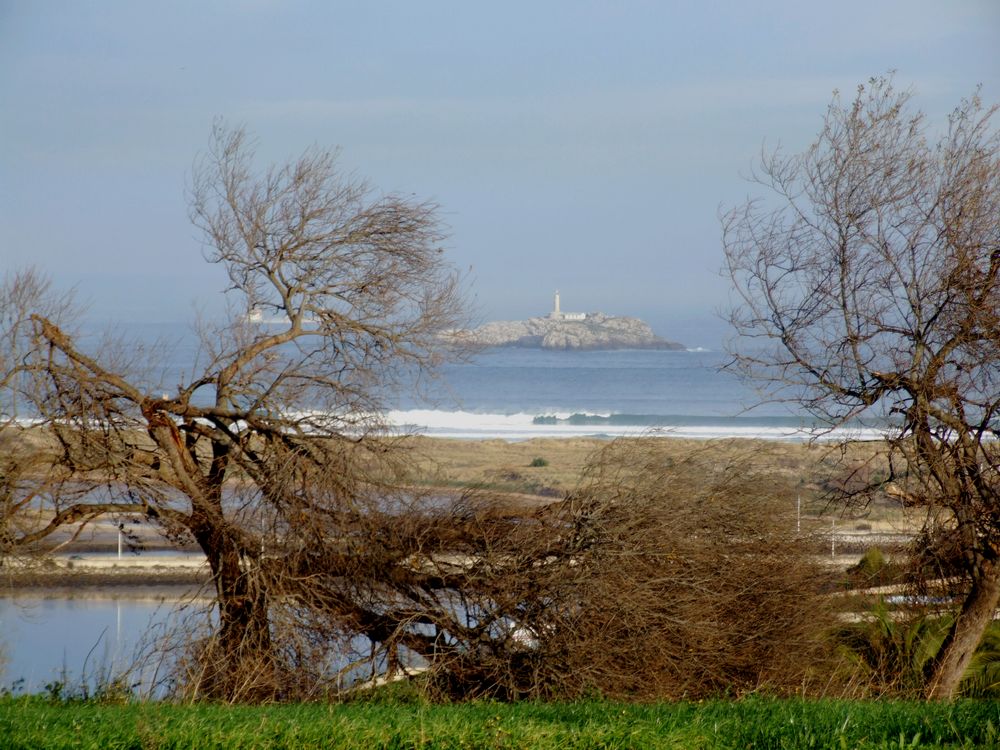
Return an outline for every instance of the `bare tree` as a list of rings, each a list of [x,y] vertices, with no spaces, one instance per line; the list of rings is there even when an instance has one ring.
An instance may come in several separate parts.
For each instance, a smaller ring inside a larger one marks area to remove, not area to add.
[[[75,491],[51,493],[36,520],[35,536],[115,510],[143,514],[176,539],[195,538],[212,562],[218,618],[175,652],[175,688],[179,694],[241,700],[324,697],[366,677],[390,679],[423,669],[422,683],[435,695],[462,698],[579,697],[596,692],[623,698],[697,697],[725,691],[801,687],[821,646],[829,606],[806,538],[796,537],[790,489],[742,456],[720,463],[713,446],[681,456],[661,440],[615,442],[592,459],[580,487],[565,499],[546,499],[533,508],[481,492],[458,497],[414,490],[408,468],[384,438],[297,428],[296,416],[242,414],[269,428],[229,424],[234,459],[220,488],[195,474],[185,477],[166,461],[179,454],[207,474],[217,460],[215,403],[191,406],[193,426],[173,412],[177,442],[163,447],[119,380],[49,329],[28,371],[56,382],[40,403],[61,416],[33,433],[52,437],[43,455]],[[188,485],[214,487],[216,498],[184,494]],[[226,579],[229,545],[237,549],[234,579]]]
[[[202,325],[198,366],[186,381],[170,385],[139,375],[145,351],[103,347],[97,354],[43,308],[18,314],[19,330],[30,334],[16,367],[27,376],[45,462],[14,489],[13,502],[40,497],[17,542],[25,545],[107,514],[140,515],[173,540],[196,543],[208,558],[214,590],[214,617],[177,659],[176,690],[186,695],[245,701],[322,697],[363,676],[390,678],[424,667],[428,688],[452,697],[580,696],[594,690],[622,697],[670,697],[800,683],[823,627],[816,572],[793,533],[790,502],[775,481],[741,464],[717,466],[710,450],[673,463],[652,443],[616,443],[596,459],[578,492],[525,509],[506,498],[419,491],[393,439],[379,431],[378,414],[391,387],[433,369],[440,356],[438,333],[455,325],[461,312],[456,279],[439,250],[434,206],[373,194],[364,184],[339,176],[331,153],[314,150],[288,165],[257,173],[245,133],[219,128],[193,182],[192,218],[205,232],[208,259],[228,272],[232,314],[222,325]]]
[[[275,586],[286,578],[285,547],[320,548],[348,538],[370,484],[392,482],[392,472],[379,468],[389,443],[374,438],[383,401],[394,385],[433,370],[440,360],[439,331],[456,325],[462,313],[458,279],[443,257],[435,205],[389,195],[377,196],[365,182],[338,173],[333,153],[315,148],[287,164],[256,173],[253,148],[244,132],[216,126],[209,151],[197,164],[191,194],[192,219],[204,231],[207,261],[221,265],[228,275],[231,316],[220,325],[202,325],[198,367],[188,382],[166,385],[135,376],[134,355],[94,354],[41,308],[31,316],[33,343],[21,369],[34,377],[33,406],[55,448],[53,461],[64,490],[47,507],[45,520],[20,541],[39,540],[59,526],[82,523],[106,513],[136,514],[159,525],[170,538],[194,541],[207,556],[215,589],[218,626],[204,653],[196,691],[221,698],[263,698],[281,695],[293,671],[273,639],[278,630],[273,607],[296,593]],[[307,609],[315,605],[303,594],[297,604]],[[18,503],[34,490],[22,486]]]
[[[62,321],[72,309],[71,294],[57,298],[51,291],[49,281],[35,269],[8,272],[0,286],[0,564],[18,557],[22,563],[30,559],[33,544],[51,533],[61,525],[59,498],[68,498],[78,493],[78,488],[67,483],[70,474],[58,462],[58,451],[52,440],[33,427],[40,416],[32,407],[38,400],[37,351],[34,347],[32,315],[40,313],[53,320]]]
[[[878,488],[927,508],[927,535],[947,538],[957,549],[967,585],[953,626],[937,658],[929,666],[927,696],[952,697],[1000,598],[1000,442],[1000,164],[1000,135],[990,121],[998,108],[984,106],[977,95],[962,101],[939,136],[930,135],[923,114],[913,108],[911,93],[896,91],[890,78],[879,78],[860,88],[849,104],[835,94],[816,142],[801,154],[765,153],[753,180],[767,195],[729,211],[722,219],[726,263],[739,299],[730,318],[739,336],[733,367],[769,387],[771,398],[791,400],[832,427],[866,419],[885,428],[892,473]]]

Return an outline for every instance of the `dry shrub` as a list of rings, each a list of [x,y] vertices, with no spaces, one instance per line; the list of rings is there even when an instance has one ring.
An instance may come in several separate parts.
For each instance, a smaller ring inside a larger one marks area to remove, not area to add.
[[[825,680],[829,668],[827,639],[833,619],[827,576],[811,553],[812,540],[796,534],[793,493],[769,474],[756,471],[749,450],[720,465],[714,445],[706,445],[682,457],[668,458],[662,440],[614,442],[592,459],[579,489],[565,500],[519,522],[494,539],[488,599],[494,615],[519,637],[467,645],[433,667],[434,685],[452,697],[487,694],[496,697],[577,697],[595,693],[628,700],[689,698],[762,689],[778,692],[801,690],[811,679]]]
[[[830,605],[822,593],[825,576],[809,552],[808,538],[796,537],[793,494],[768,475],[755,472],[750,453],[720,466],[710,445],[676,461],[665,461],[658,441],[622,441],[613,444],[596,457],[580,490],[568,502],[567,517],[572,519],[581,548],[569,567],[577,572],[565,626],[552,637],[563,643],[576,690],[594,689],[611,696],[650,699],[693,697],[766,688],[781,691],[803,686],[824,653],[823,635],[831,620]]]

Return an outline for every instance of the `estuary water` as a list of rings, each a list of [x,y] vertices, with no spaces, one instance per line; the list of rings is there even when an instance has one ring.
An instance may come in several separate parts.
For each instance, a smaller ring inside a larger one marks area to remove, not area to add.
[[[177,600],[161,600],[157,597],[137,598],[126,596],[72,597],[32,594],[0,598],[0,689],[29,693],[51,692],[61,682],[68,691],[86,685],[92,690],[131,669],[137,664],[137,649],[162,626],[170,621]],[[156,664],[149,664],[129,676],[130,684],[137,684],[140,688],[152,685],[156,678]]]

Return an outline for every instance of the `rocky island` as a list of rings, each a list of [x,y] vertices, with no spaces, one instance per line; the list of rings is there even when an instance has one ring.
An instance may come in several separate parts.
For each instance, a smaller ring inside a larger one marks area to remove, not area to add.
[[[651,349],[670,350],[684,350],[684,345],[658,337],[648,324],[636,318],[606,315],[600,312],[588,313],[561,312],[560,308],[559,293],[555,292],[554,310],[547,315],[520,321],[504,321],[492,322],[471,330],[459,332],[453,335],[476,346],[495,347],[515,347],[574,350]]]

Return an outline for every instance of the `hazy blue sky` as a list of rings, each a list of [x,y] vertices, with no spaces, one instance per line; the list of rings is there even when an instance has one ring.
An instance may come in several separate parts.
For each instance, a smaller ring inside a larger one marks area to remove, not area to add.
[[[525,317],[547,311],[557,286],[565,308],[644,316],[662,334],[694,345],[714,342],[713,311],[726,303],[726,284],[717,274],[721,259],[717,209],[746,195],[745,173],[765,140],[797,151],[813,138],[834,87],[849,92],[870,76],[897,68],[897,83],[915,88],[919,103],[937,122],[980,82],[987,101],[1000,101],[1000,4],[997,0],[786,2],[323,2],[60,2],[0,0],[0,257],[5,267],[36,263],[64,286],[75,285],[95,317],[183,320],[192,308],[219,305],[220,271],[202,262],[199,239],[188,221],[184,189],[195,155],[206,146],[213,117],[244,124],[259,137],[262,158],[287,159],[311,144],[342,147],[341,163],[386,191],[402,191],[438,201],[450,232],[447,248],[456,265],[470,270],[471,290],[483,319]]]

